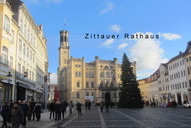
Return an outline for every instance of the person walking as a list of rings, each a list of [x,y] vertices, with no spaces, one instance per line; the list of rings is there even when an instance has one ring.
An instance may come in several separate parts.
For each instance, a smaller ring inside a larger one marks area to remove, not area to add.
[[[60,102],[58,101],[56,101],[55,108],[54,107],[55,115],[55,121],[57,121],[61,120],[61,111],[62,111]]]
[[[21,103],[21,105],[20,105],[23,111],[24,117],[24,122],[22,124],[24,128],[26,125],[26,116],[27,118],[29,108],[25,100],[24,99]]]
[[[40,101],[39,100],[37,104],[36,102],[34,109],[33,108],[33,112],[35,112],[37,120],[38,122],[40,120],[41,116],[41,107],[42,105]]]
[[[88,101],[85,101],[85,107],[87,111],[88,109]]]
[[[8,105],[8,102],[4,102],[3,106],[2,107],[1,114],[3,118],[3,123],[2,128],[5,128],[3,127],[7,128],[7,123],[9,115],[10,109]]]
[[[78,111],[78,115],[82,115],[81,109],[81,105],[82,106],[80,102],[77,101],[76,108],[77,106],[76,110]]]
[[[66,109],[67,105],[65,101],[63,100],[61,103],[61,110],[63,120],[64,118],[64,114],[66,111]]]
[[[101,114],[103,112],[104,104],[101,100],[100,106]]]
[[[29,120],[35,120],[35,112],[33,111],[36,103],[35,102],[33,98],[29,104],[29,117],[30,115]]]
[[[71,102],[70,100],[69,107],[70,114],[72,114],[73,104],[72,100]]]
[[[55,103],[56,102],[52,101],[49,106],[50,114],[50,118],[49,118],[50,120],[53,114],[53,120],[54,118],[54,111]]]
[[[66,111],[68,104],[65,99],[63,103],[64,107],[64,111],[66,114]]]
[[[22,108],[20,107],[18,102],[14,102],[14,105],[11,112],[11,120],[12,128],[19,128],[20,127],[20,123],[21,125],[24,121],[24,116]]]
[[[108,102],[106,102],[106,112],[109,112],[109,107],[110,103]]]
[[[88,110],[90,110],[91,106],[91,101],[88,101]]]

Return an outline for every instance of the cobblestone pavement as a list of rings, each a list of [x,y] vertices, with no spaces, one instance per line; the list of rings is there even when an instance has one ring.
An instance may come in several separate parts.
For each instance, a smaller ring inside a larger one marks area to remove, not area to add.
[[[159,108],[161,107],[156,108],[146,107],[143,109],[121,109],[113,108],[115,109],[110,109],[110,112],[105,112],[105,109],[102,114],[99,109],[99,107],[92,107],[91,111],[87,111],[83,110],[83,114],[82,116],[78,116],[76,110],[74,110],[73,114],[69,116],[69,112],[66,113],[65,118],[65,119],[58,122],[55,122],[55,120],[50,120],[49,117],[49,112],[42,113],[42,116],[40,121],[39,122],[35,121],[27,121],[27,128],[79,128],[77,127],[86,128],[191,128],[191,109],[179,108],[175,109],[171,108]]]

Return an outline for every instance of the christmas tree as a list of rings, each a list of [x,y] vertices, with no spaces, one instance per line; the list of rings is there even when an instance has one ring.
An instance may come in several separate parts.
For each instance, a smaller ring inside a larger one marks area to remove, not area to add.
[[[140,92],[140,89],[138,87],[138,82],[136,81],[136,77],[134,73],[133,72],[133,67],[132,69],[131,64],[125,53],[124,53],[121,67],[122,71],[121,78],[121,83],[119,96],[119,100],[118,107],[123,108],[143,108],[144,104],[144,101],[143,103],[142,99]]]

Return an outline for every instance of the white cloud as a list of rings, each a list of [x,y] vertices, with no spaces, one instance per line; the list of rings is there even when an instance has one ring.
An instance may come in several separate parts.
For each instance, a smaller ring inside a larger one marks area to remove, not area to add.
[[[132,48],[131,49],[131,54],[132,60],[137,62],[137,68],[138,72],[141,71],[151,70],[155,69],[155,70],[159,67],[160,63],[165,63],[169,60],[163,56],[164,52],[164,51],[160,46],[160,42],[156,40],[148,39],[139,39],[141,40],[136,40],[136,41]]]
[[[169,33],[161,33],[163,34],[159,34],[167,40],[174,40],[181,39],[181,36],[177,34]]]
[[[153,71],[152,71],[150,72],[139,72],[137,73],[137,77],[142,78],[146,78],[150,76],[152,72],[153,74]]]
[[[51,73],[50,76],[50,84],[57,84],[57,73]]]
[[[110,30],[115,32],[118,33],[119,33],[121,29],[119,25],[114,24],[109,27]]]
[[[114,39],[110,39],[106,40],[104,43],[100,44],[106,47],[110,47],[109,46],[114,43]]]
[[[118,48],[120,50],[125,48],[129,45],[127,43],[123,43],[119,45]]]
[[[106,4],[106,8],[105,8],[102,10],[101,10],[100,14],[102,15],[110,11],[114,8],[114,5],[112,3],[108,2]]]

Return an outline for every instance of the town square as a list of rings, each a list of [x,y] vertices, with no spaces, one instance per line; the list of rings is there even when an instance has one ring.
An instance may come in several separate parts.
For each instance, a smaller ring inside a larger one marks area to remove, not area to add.
[[[106,0],[103,1],[73,0],[0,0],[0,127],[5,128],[76,128],[80,127],[85,128],[181,128],[191,128],[191,42],[190,33],[191,22],[190,0],[185,0],[184,2],[171,0],[141,1],[120,0],[122,1]]]

